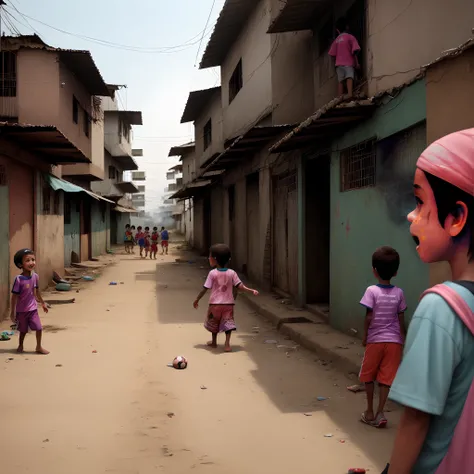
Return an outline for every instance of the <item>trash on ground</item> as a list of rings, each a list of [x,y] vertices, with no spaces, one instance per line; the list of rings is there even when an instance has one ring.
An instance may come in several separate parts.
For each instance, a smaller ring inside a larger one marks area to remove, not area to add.
[[[265,340],[264,343],[267,344],[277,344],[278,342],[277,340],[273,340],[269,339],[270,340]]]
[[[73,299],[61,300],[45,300],[45,303],[49,306],[47,307],[51,307],[51,305],[60,305],[71,304],[75,303],[75,298],[71,298]]]
[[[173,367],[176,369],[181,370],[186,369],[188,363],[187,359],[183,356],[178,356],[174,358],[173,363]]]
[[[117,286],[117,282],[113,281],[112,280],[109,284],[109,286]]]
[[[351,332],[355,335],[359,334],[358,333],[358,330],[354,328],[351,328],[350,331]]]
[[[332,438],[334,435],[332,433],[328,433],[323,436],[327,438]]]
[[[93,350],[92,353],[98,353],[98,351],[97,350]]]
[[[288,351],[296,351],[299,347],[298,345],[294,346],[282,345],[277,345],[277,348],[282,348],[287,350]]]
[[[309,417],[313,416],[312,415],[312,413],[304,413],[304,416]]]
[[[81,278],[85,281],[94,281],[94,278],[90,276],[86,276],[88,275],[84,276]]]
[[[344,439],[340,439],[339,441],[342,445],[343,443],[344,445],[345,441]]]
[[[43,443],[47,443],[51,441],[49,439],[45,439],[44,438]]]
[[[9,341],[11,339],[8,334],[4,333],[3,333],[1,334],[0,335],[0,341]]]
[[[167,416],[170,418],[172,418],[176,415],[172,412],[168,412],[170,413],[167,413]]]
[[[318,396],[317,399],[317,401],[324,401],[328,400],[328,398],[323,396]]]
[[[56,367],[62,367],[62,364],[56,364],[55,368]]]
[[[199,388],[201,388],[201,390],[207,390],[207,387],[203,385]]]
[[[57,291],[62,291],[66,292],[71,290],[71,285],[68,283],[58,283],[55,288],[56,288]]]

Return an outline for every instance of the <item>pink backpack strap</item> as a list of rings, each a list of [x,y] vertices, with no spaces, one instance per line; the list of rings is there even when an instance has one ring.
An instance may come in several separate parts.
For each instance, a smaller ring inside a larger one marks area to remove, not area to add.
[[[435,474],[472,474],[474,467],[474,451],[472,448],[474,445],[474,383],[472,383],[462,412],[454,433],[452,440],[447,453],[437,470]],[[433,293],[437,294],[443,298],[471,332],[474,336],[474,314],[470,307],[457,291],[446,285],[440,284],[424,292],[422,298],[427,294]]]

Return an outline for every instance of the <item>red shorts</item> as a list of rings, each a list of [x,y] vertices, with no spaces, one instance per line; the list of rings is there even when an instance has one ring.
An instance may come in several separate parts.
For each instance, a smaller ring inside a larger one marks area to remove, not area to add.
[[[162,240],[161,243],[161,245],[163,248],[168,247],[168,241],[166,240]]]
[[[402,359],[403,347],[401,344],[393,343],[373,343],[367,344],[359,377],[361,382],[368,383],[377,381],[379,384],[391,386],[395,378]]]
[[[156,243],[152,243],[151,246],[151,251],[153,252],[157,252],[158,248],[158,245]]]

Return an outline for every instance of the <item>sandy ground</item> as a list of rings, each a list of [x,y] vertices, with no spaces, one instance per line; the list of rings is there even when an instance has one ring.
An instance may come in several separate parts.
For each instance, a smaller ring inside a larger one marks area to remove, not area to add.
[[[2,474],[100,474],[105,473],[128,474],[168,473],[279,474],[294,472],[301,474],[345,474],[350,467],[364,467],[372,473],[379,473],[388,458],[395,431],[394,422],[387,430],[379,431],[361,424],[358,419],[364,405],[364,394],[353,395],[345,390],[349,380],[330,365],[304,350],[292,350],[294,343],[284,339],[242,302],[237,304],[236,317],[239,330],[233,339],[235,353],[226,354],[220,349],[211,351],[205,346],[208,336],[202,325],[206,303],[196,312],[191,305],[202,284],[206,270],[200,264],[174,263],[176,254],[154,262],[127,256],[117,256],[117,262],[86,290],[80,292],[74,305],[54,307],[42,320],[47,329],[43,344],[52,352],[48,357],[33,354],[34,338],[28,335],[24,355],[15,354],[16,340],[0,343],[1,408],[2,420],[0,449]],[[166,366],[179,353],[189,358],[189,367],[182,372]],[[398,412],[388,413],[390,421],[396,421]],[[117,286],[107,285],[112,280],[124,283]],[[279,344],[265,344],[269,340],[277,340]]]

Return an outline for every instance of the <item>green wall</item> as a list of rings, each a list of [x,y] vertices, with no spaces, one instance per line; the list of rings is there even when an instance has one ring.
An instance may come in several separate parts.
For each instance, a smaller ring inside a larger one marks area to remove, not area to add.
[[[412,181],[417,158],[426,145],[426,101],[424,81],[419,81],[405,89],[396,97],[379,107],[372,117],[333,143],[331,162],[331,180],[330,321],[333,326],[345,331],[355,328],[361,335],[365,313],[359,302],[367,286],[376,283],[371,266],[371,257],[375,249],[383,245],[393,246],[401,255],[401,265],[398,275],[392,282],[405,291],[408,307],[407,320],[411,317],[420,295],[429,284],[429,268],[419,260],[406,218],[407,213],[415,206],[412,191]],[[344,192],[340,192],[340,168],[339,151],[373,137],[377,137],[376,186]]]

